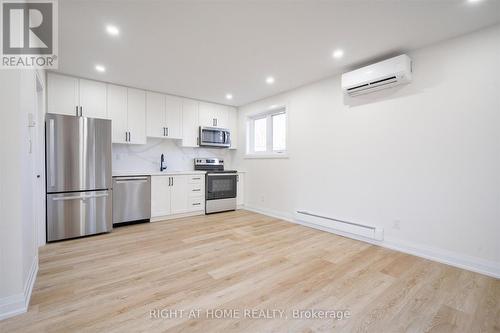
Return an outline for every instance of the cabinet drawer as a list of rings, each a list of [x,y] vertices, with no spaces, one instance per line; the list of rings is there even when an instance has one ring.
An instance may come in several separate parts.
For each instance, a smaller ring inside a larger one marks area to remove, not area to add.
[[[189,175],[188,178],[188,183],[191,184],[203,184],[205,180],[205,175],[201,174],[199,175]]]
[[[188,189],[189,193],[187,193],[191,196],[203,196],[204,194],[204,184],[202,183],[190,183],[192,184],[188,184]]]
[[[201,197],[193,197],[188,199],[188,209],[191,210],[200,210],[204,209],[205,202],[204,198],[200,196]]]

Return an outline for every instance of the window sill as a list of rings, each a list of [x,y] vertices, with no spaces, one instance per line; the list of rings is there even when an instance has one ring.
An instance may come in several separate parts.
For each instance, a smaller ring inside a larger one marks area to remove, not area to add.
[[[276,153],[264,153],[262,154],[247,154],[243,157],[246,159],[288,159],[289,157],[287,153],[280,154]]]

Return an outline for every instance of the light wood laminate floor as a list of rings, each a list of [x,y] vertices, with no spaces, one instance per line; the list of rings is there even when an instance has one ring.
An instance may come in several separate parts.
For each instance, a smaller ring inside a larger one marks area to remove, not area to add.
[[[427,260],[246,211],[241,211],[122,227],[109,234],[50,244],[41,249],[39,270],[28,313],[0,321],[0,332],[136,332],[140,331],[203,332],[354,332],[495,332],[499,330],[500,306],[500,284],[499,280]],[[293,310],[349,310],[349,319],[293,319]],[[244,313],[249,310],[284,310],[288,318],[262,319],[247,319]],[[187,310],[200,309],[200,319],[189,319],[187,311],[182,318],[168,319],[169,310]],[[206,309],[227,309],[227,319],[206,319]],[[162,309],[163,318],[151,318],[151,310]]]

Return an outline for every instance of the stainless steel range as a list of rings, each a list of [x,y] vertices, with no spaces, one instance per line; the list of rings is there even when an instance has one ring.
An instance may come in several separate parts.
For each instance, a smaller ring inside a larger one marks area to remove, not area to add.
[[[237,202],[236,196],[237,194],[237,171],[231,170],[224,170],[224,161],[216,158],[194,158],[194,166],[195,170],[207,171],[206,178],[206,192],[205,196],[206,200],[205,209],[206,214],[234,210],[236,210]]]

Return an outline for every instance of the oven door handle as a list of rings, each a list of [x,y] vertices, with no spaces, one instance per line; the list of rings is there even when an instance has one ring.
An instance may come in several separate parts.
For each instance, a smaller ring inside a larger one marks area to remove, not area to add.
[[[207,177],[224,176],[237,176],[237,173],[219,173],[215,174],[207,174]]]

